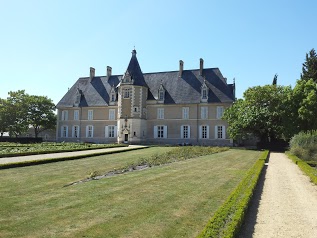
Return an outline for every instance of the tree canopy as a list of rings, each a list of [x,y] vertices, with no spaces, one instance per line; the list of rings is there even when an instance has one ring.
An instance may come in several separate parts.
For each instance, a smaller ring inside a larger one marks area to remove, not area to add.
[[[306,53],[306,60],[303,64],[301,78],[301,80],[307,81],[311,79],[316,83],[317,83],[317,55],[314,49],[313,49],[308,53]]]
[[[40,96],[30,95],[26,94],[24,90],[19,90],[15,92],[9,91],[7,99],[0,99],[0,128],[1,136],[4,132],[8,131],[10,136],[19,136],[27,131],[30,125],[34,128],[35,137],[37,137],[40,132],[49,129],[54,129],[56,124],[55,107],[51,99],[44,96]]]

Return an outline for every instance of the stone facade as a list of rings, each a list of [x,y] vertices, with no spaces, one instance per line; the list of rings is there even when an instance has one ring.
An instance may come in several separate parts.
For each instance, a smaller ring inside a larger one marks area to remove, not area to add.
[[[232,141],[227,135],[226,131],[228,124],[221,118],[225,109],[233,103],[235,84],[228,84],[218,68],[203,69],[203,62],[201,58],[198,70],[184,70],[184,61],[180,61],[180,71],[142,74],[134,49],[132,57],[127,70],[124,75],[111,75],[111,67],[107,66],[107,76],[95,77],[95,70],[91,67],[89,77],[79,79],[57,105],[58,117],[56,137],[58,141],[88,142],[97,143],[120,143],[143,144],[188,144],[211,145],[232,145]]]

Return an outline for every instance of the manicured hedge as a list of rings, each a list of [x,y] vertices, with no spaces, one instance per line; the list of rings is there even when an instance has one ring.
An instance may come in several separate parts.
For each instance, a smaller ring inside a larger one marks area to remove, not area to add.
[[[237,235],[240,229],[243,222],[244,218],[246,212],[254,190],[260,175],[265,162],[269,154],[269,151],[264,151],[261,155],[259,159],[251,169],[249,170],[244,178],[234,191],[231,193],[229,197],[221,207],[217,210],[204,229],[198,237],[200,238],[205,237],[227,237],[225,238],[233,237]]]
[[[51,163],[63,161],[81,159],[81,158],[85,158],[102,155],[111,154],[129,151],[141,149],[146,148],[148,147],[137,147],[135,148],[131,148],[127,150],[110,151],[94,153],[86,155],[80,155],[68,157],[55,158],[39,160],[26,161],[22,162],[18,162],[6,164],[0,164],[0,170],[2,169],[6,169],[20,167],[31,166],[35,165]]]
[[[308,164],[309,162],[304,161],[299,158],[291,153],[290,152],[286,152],[286,154],[293,162],[297,164],[302,171],[308,176],[313,183],[317,185],[317,168],[312,167]],[[312,163],[313,165],[313,162]]]
[[[100,149],[110,148],[119,147],[125,147],[128,145],[124,144],[117,144],[99,145],[94,147],[76,148],[58,148],[63,146],[56,146],[56,148],[48,147],[47,149],[44,143],[42,150],[28,151],[19,152],[13,153],[5,153],[1,154],[0,152],[0,158],[11,157],[23,156],[32,155],[46,154],[55,153],[71,152],[76,151],[82,151]],[[25,147],[23,146],[14,146],[17,147]]]

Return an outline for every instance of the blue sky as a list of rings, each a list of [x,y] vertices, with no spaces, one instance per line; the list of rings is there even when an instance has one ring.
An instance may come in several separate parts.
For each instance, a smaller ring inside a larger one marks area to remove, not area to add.
[[[194,69],[199,67],[199,58],[203,58],[205,68],[218,67],[231,84],[235,77],[237,89],[236,95],[239,99],[248,87],[259,85],[271,84],[275,73],[278,73],[278,84],[294,86],[300,75],[306,53],[313,48],[317,49],[316,15],[317,1],[292,1],[288,0],[247,1],[243,0],[235,1],[196,0],[192,1],[166,0],[154,1],[148,0],[92,1],[67,0],[69,1],[49,0],[7,1],[0,0],[0,98],[6,98],[8,92],[23,89],[29,94],[49,96],[56,104],[79,77],[89,76],[89,66],[96,68],[96,75],[106,75],[106,65],[112,66],[113,74],[123,74],[128,65],[133,47],[137,49],[137,56],[143,73],[178,70],[179,59],[184,60],[184,69]]]

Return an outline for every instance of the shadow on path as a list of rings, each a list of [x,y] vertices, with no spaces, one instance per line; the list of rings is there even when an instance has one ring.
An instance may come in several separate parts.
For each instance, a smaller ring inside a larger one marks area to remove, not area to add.
[[[253,237],[254,229],[256,224],[256,220],[258,212],[258,210],[261,198],[264,185],[267,168],[269,165],[269,160],[270,156],[269,156],[264,166],[260,176],[259,179],[258,183],[256,187],[252,198],[250,204],[249,208],[247,211],[244,222],[241,228],[240,232],[237,237],[242,238],[251,238]]]

